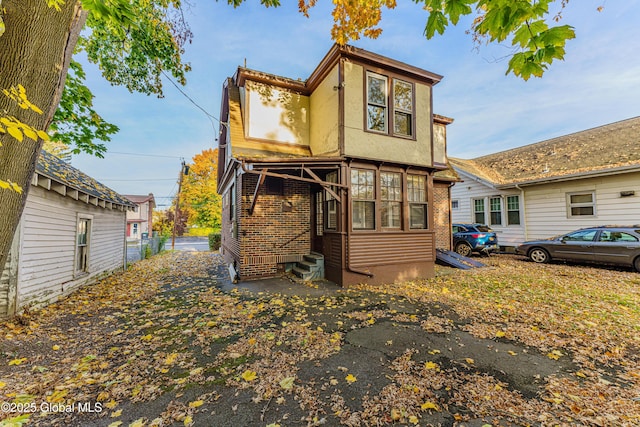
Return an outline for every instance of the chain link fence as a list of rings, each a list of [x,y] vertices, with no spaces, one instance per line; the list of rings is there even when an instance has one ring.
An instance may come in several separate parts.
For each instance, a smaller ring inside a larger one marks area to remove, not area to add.
[[[165,249],[166,238],[158,237],[151,237],[153,238],[142,239],[135,241],[127,242],[127,262],[130,263],[142,260],[150,257],[160,252]]]

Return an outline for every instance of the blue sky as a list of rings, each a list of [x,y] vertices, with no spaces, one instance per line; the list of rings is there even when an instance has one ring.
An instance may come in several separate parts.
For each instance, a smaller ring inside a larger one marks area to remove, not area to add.
[[[434,89],[434,112],[456,120],[448,127],[448,154],[453,157],[470,158],[536,142],[640,115],[640,0],[572,0],[563,14],[563,22],[575,27],[577,38],[569,42],[564,62],[555,62],[541,79],[533,78],[525,82],[511,75],[505,76],[510,48],[506,45],[481,46],[477,50],[466,31],[470,25],[468,20],[427,41],[422,34],[427,15],[414,2],[400,1],[396,10],[383,12],[383,34],[376,40],[363,39],[350,44],[426,69],[445,77]],[[252,0],[234,10],[223,1],[191,0],[192,5],[184,10],[194,34],[193,43],[188,46],[184,58],[194,69],[187,75],[188,83],[183,89],[192,100],[214,117],[219,117],[221,89],[224,79],[245,63],[249,68],[293,78],[306,79],[332,45],[330,37],[332,3],[326,1],[312,9],[310,20],[297,12],[297,2],[285,0],[280,8],[267,9]],[[73,165],[122,194],[155,194],[157,205],[167,205],[177,192],[177,181],[181,158],[188,162],[203,149],[216,147],[217,123],[196,107],[168,81],[164,82],[165,95],[162,99],[132,93],[103,81],[95,65],[85,65],[88,85],[95,94],[94,107],[106,120],[119,126],[121,130],[108,144],[108,152],[104,159],[83,155],[74,156]],[[139,153],[143,156],[120,153]]]

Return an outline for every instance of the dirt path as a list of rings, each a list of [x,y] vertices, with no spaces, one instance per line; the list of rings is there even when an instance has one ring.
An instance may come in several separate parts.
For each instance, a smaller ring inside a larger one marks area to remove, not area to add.
[[[517,261],[493,259],[501,268],[472,274],[447,270],[435,280],[374,289],[343,290],[293,283],[270,293],[269,283],[238,287],[230,284],[220,259],[216,254],[177,252],[154,257],[46,309],[1,325],[0,403],[4,403],[0,417],[31,425],[105,426],[193,425],[204,426],[425,425],[639,425],[640,415],[637,342],[624,344],[629,338],[621,335],[618,343],[568,334],[565,325],[549,331],[550,319],[518,318],[526,309],[507,299],[490,309],[471,296],[474,284],[485,283],[487,292],[497,292],[487,284],[503,280],[504,269],[512,268],[514,275],[523,274]],[[635,280],[631,273],[604,271],[621,282]],[[628,307],[635,317],[638,306],[637,294],[631,294]],[[543,313],[546,302],[533,301],[531,311]],[[550,266],[552,276],[576,267]],[[604,351],[619,350],[603,363]],[[598,322],[591,317],[572,321]],[[578,280],[584,270],[577,266]]]

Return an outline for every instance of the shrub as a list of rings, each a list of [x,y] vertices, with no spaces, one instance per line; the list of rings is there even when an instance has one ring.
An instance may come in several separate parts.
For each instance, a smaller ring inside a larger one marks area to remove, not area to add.
[[[215,251],[219,250],[219,249],[221,245],[221,233],[210,233],[208,237],[209,241],[209,246],[210,250]]]

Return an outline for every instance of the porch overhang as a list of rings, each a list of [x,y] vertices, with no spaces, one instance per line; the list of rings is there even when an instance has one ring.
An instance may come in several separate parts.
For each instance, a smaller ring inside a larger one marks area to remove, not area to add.
[[[319,177],[320,171],[335,170],[339,170],[343,162],[343,158],[335,158],[329,157],[325,158],[314,158],[296,159],[292,158],[252,159],[236,159],[243,173],[259,175],[258,181],[253,193],[248,213],[252,215],[257,202],[260,190],[267,176],[290,180],[305,182],[319,185],[339,202],[341,198],[337,192],[340,189],[346,189],[348,185],[326,181]]]

